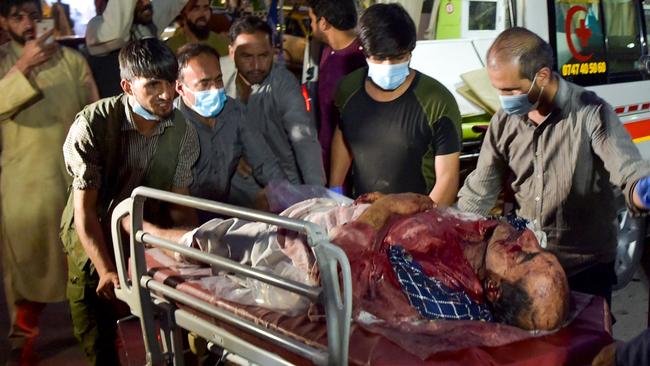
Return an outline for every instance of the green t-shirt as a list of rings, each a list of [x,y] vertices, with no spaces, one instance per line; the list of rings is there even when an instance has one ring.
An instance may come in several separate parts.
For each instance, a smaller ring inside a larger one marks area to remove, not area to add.
[[[353,157],[352,169],[353,189],[354,196],[373,191],[388,193],[411,192],[428,194],[435,183],[434,158],[438,155],[446,155],[460,151],[460,113],[453,95],[438,81],[418,72],[406,92],[392,102],[377,102],[367,94],[364,85],[368,71],[367,67],[355,71],[344,78],[339,84],[335,101],[341,115],[340,128]]]

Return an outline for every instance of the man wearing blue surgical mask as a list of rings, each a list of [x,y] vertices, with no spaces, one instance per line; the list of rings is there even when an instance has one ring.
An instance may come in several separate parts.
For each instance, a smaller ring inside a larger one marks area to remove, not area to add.
[[[610,105],[593,93],[564,80],[552,71],[553,55],[550,45],[535,34],[523,28],[511,28],[500,34],[487,53],[487,70],[490,81],[499,93],[502,107],[493,117],[483,144],[476,170],[470,174],[459,194],[459,207],[464,210],[485,215],[493,208],[509,174],[515,175],[510,187],[514,192],[518,215],[530,220],[538,230],[545,232],[548,240],[547,249],[557,256],[567,274],[571,290],[603,296],[610,303],[612,287],[616,280],[614,269],[617,240],[616,202],[612,184],[621,187],[628,207],[635,214],[650,207],[650,163],[642,159],[639,152]]]
[[[441,83],[410,68],[411,51],[415,48],[416,36],[415,25],[405,10],[398,4],[377,4],[367,9],[360,19],[359,39],[367,59],[368,67],[359,69],[342,79],[339,85],[335,99],[341,118],[332,141],[330,188],[342,186],[350,168],[352,172],[352,192],[347,192],[353,196],[375,191],[386,193],[413,192],[429,195],[434,202],[445,206],[454,202],[458,188],[460,140],[460,113],[454,97]]]
[[[239,159],[243,157],[251,164],[254,178],[264,187],[272,179],[287,179],[276,158],[258,131],[247,126],[246,119],[245,106],[236,100],[226,96],[218,52],[210,46],[201,44],[188,44],[180,49],[178,54],[179,72],[176,89],[180,97],[175,101],[175,105],[192,124],[198,132],[200,151],[199,157],[192,170],[193,182],[190,187],[190,194],[194,196],[219,201],[225,201],[230,190],[231,180],[236,170]],[[210,217],[205,213],[200,213],[200,221],[205,223]]]

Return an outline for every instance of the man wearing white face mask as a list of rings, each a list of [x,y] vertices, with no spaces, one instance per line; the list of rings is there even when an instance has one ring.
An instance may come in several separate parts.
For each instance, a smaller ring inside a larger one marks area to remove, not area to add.
[[[68,260],[68,277],[67,292],[75,333],[92,365],[119,365],[119,356],[115,347],[116,323],[119,313],[114,305],[115,297],[114,289],[120,287],[110,240],[110,217],[117,203],[130,196],[134,188],[141,185],[187,195],[192,179],[191,168],[199,155],[196,131],[173,106],[174,84],[177,78],[178,64],[173,52],[161,41],[153,37],[128,43],[119,53],[122,95],[102,99],[85,107],[77,116],[69,130],[63,148],[66,169],[72,177],[72,189],[61,219],[61,237]],[[196,215],[193,209],[176,206],[161,206],[153,202],[144,206],[146,221],[162,226],[196,225]]]
[[[600,295],[610,301],[612,286],[616,280],[614,270],[617,236],[616,206],[612,183],[622,189],[629,209],[636,214],[650,206],[650,163],[644,161],[610,105],[593,93],[566,81],[552,71],[553,54],[550,46],[534,33],[522,28],[510,28],[497,37],[487,54],[487,70],[491,83],[499,91],[502,108],[493,117],[483,144],[476,170],[470,174],[459,194],[459,207],[464,210],[486,215],[492,209],[509,173],[515,174],[511,185],[517,205],[517,215],[531,220],[538,230],[545,231],[548,241],[547,249],[557,256],[569,278],[571,290]]]
[[[226,96],[219,60],[219,53],[210,46],[201,44],[188,44],[180,49],[178,54],[179,70],[179,78],[176,84],[176,89],[180,96],[174,103],[195,128],[199,135],[200,155],[192,169],[193,181],[190,187],[190,194],[194,196],[219,201],[225,201],[230,190],[231,180],[236,170],[239,159],[243,157],[249,162],[255,179],[263,186],[272,180],[288,179],[276,158],[258,131],[247,126],[246,119],[245,106],[236,100]],[[213,217],[200,212],[200,222],[204,222]]]
[[[360,19],[359,38],[367,59],[368,67],[359,69],[342,79],[338,87],[335,103],[339,110],[341,119],[332,141],[330,187],[341,186],[350,168],[352,169],[353,191],[349,192],[353,196],[375,191],[387,193],[412,192],[429,195],[437,204],[448,205],[454,201],[458,189],[460,138],[460,113],[454,98],[444,86],[435,80],[409,68],[411,53],[415,46],[416,36],[415,25],[405,10],[398,4],[377,4],[367,9]]]

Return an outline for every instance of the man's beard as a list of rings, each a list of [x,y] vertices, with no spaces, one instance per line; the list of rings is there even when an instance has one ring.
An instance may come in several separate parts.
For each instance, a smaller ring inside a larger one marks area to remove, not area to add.
[[[208,28],[207,21],[205,26],[201,26],[191,22],[187,21],[187,25],[189,29],[198,39],[203,40],[207,39],[209,37],[210,31],[209,26]]]
[[[17,43],[21,45],[23,45],[29,40],[33,40],[34,38],[34,34],[33,30],[24,31],[22,35],[18,34],[9,29],[7,29],[7,33],[11,39],[12,40]]]

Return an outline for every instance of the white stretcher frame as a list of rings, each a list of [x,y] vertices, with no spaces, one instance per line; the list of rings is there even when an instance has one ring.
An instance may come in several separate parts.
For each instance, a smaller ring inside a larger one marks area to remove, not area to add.
[[[118,298],[128,304],[132,313],[140,319],[148,365],[172,364],[183,365],[181,328],[192,332],[218,346],[260,365],[286,365],[290,363],[278,355],[269,352],[208,321],[175,306],[175,302],[186,305],[283,348],[318,365],[347,365],[352,305],[352,290],[350,264],[343,250],[331,243],[322,228],[312,223],[207,200],[139,186],[132,193],[131,197],[121,202],[114,210],[111,221],[111,230],[117,269],[121,287],[115,291]],[[223,257],[184,247],[165,239],[157,237],[143,231],[143,209],[146,199],[153,199],[251,221],[262,222],[305,234],[314,254],[319,268],[322,287],[310,286],[254,269]],[[179,291],[148,276],[145,259],[145,243],[151,246],[178,252],[184,256],[240,275],[252,278],[306,297],[313,302],[322,304],[326,312],[328,346],[326,351],[313,347],[242,318],[234,314]],[[121,219],[131,214],[130,256],[128,266],[121,236]],[[160,330],[160,342],[157,338],[154,314],[158,315]]]

